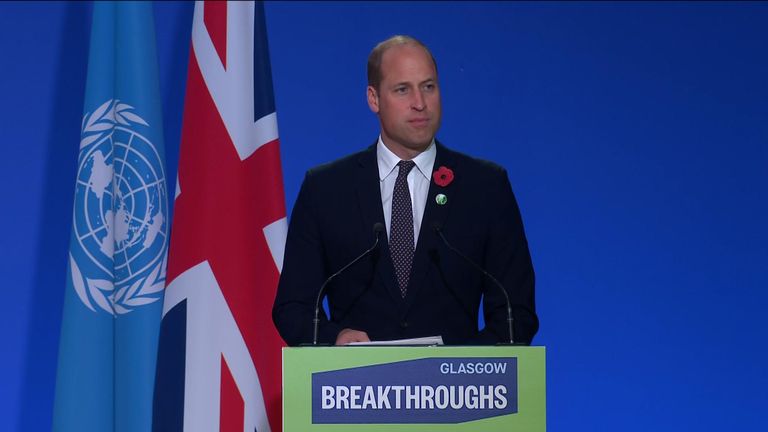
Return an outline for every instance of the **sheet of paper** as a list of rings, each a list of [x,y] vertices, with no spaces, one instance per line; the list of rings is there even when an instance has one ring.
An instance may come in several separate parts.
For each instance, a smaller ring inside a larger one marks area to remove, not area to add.
[[[444,345],[443,341],[441,336],[431,336],[425,337],[408,339],[362,342],[355,342],[346,344],[352,346],[390,346],[407,345],[411,346],[416,345],[422,346],[439,345]]]

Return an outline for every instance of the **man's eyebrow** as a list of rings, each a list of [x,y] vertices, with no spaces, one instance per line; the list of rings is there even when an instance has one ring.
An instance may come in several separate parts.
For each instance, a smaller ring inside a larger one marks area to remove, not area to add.
[[[411,85],[411,81],[404,81],[393,84],[393,87],[404,85],[408,86]],[[417,83],[420,84],[418,85],[430,82],[434,82],[438,81],[434,78],[431,77]]]
[[[419,87],[423,86],[427,84],[432,84],[437,82],[436,79],[432,78],[428,78],[428,79],[418,82],[417,87]]]
[[[394,84],[393,84],[391,88],[396,88],[402,86],[409,86],[411,85],[410,82],[406,81],[401,81],[403,82],[398,82]]]

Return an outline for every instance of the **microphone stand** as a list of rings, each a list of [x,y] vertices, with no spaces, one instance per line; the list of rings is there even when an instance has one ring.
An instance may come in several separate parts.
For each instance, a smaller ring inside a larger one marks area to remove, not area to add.
[[[450,244],[444,235],[441,227],[439,224],[435,224],[433,228],[436,233],[448,248],[468,263],[475,269],[492,281],[495,286],[502,292],[506,303],[507,323],[509,339],[508,343],[503,343],[503,345],[517,345],[514,341],[513,323],[513,319],[511,303],[507,291],[503,286],[496,278],[481,267],[472,260]]]
[[[325,280],[318,292],[314,309],[313,328],[313,340],[312,345],[317,347],[318,343],[319,321],[320,323],[319,315],[322,297],[328,284],[339,275],[371,253],[377,248],[380,240],[380,235],[385,229],[382,223],[379,222],[373,225],[373,229],[375,236],[375,242],[371,247]]]

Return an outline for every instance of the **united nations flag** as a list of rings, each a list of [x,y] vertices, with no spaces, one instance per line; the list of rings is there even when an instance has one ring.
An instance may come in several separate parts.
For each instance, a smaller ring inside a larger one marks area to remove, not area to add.
[[[53,431],[151,431],[153,390],[158,336],[166,271],[168,220],[168,202],[152,4],[148,2],[95,2],[94,7],[84,112],[82,120],[65,299],[59,357],[53,427]]]

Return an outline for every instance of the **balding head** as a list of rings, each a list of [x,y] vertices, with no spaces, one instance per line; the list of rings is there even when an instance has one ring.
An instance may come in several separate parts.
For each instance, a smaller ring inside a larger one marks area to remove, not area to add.
[[[367,65],[367,73],[368,85],[378,90],[383,77],[381,69],[382,58],[385,52],[391,48],[404,45],[408,45],[417,46],[423,49],[429,56],[435,68],[435,72],[437,72],[437,66],[434,57],[428,48],[420,41],[410,36],[402,35],[395,35],[381,42],[375,46],[369,55]]]

